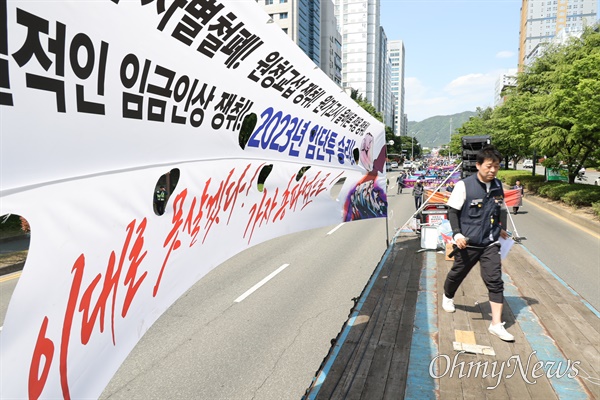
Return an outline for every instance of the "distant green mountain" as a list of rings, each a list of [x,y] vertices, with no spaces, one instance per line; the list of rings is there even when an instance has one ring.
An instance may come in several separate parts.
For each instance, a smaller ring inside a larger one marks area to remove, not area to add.
[[[475,111],[465,111],[465,112],[444,116],[437,116],[431,117],[419,122],[413,121],[408,121],[408,135],[413,136],[418,140],[422,147],[438,147],[449,143],[452,129],[452,134],[456,133],[456,129],[462,126],[464,122],[468,121],[470,117],[478,115]]]

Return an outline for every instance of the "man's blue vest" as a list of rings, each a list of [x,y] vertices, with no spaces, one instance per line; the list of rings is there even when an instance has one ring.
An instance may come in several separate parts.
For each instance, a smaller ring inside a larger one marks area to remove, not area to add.
[[[464,236],[469,238],[469,244],[477,246],[486,246],[498,240],[502,228],[500,223],[501,209],[504,197],[503,189],[500,181],[496,178],[491,182],[490,191],[486,192],[486,185],[477,179],[477,174],[473,174],[463,180],[466,190],[466,198],[461,211],[460,218],[461,232]]]

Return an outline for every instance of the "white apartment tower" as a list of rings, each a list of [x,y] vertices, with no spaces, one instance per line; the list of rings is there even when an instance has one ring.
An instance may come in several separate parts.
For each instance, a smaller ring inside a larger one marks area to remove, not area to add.
[[[402,136],[407,134],[407,127],[404,121],[404,102],[405,98],[404,79],[405,57],[405,48],[402,40],[396,40],[392,41],[388,41],[388,56],[391,62],[391,90],[395,97],[394,132],[395,136]]]
[[[391,62],[388,56],[388,43],[387,36],[383,27],[380,27],[380,48],[378,52],[380,58],[379,63],[379,70],[378,75],[380,76],[379,85],[379,99],[380,109],[379,111],[382,115],[384,124],[389,127],[393,128],[394,124],[394,109],[393,94],[391,90]]]
[[[379,0],[334,0],[335,12],[338,24],[338,28],[342,35],[342,84],[345,89],[355,89],[361,94],[365,100],[372,104],[379,113],[383,111],[382,97],[380,91],[381,86],[380,65],[380,17],[380,5]]]
[[[517,69],[512,69],[507,72],[500,75],[496,82],[495,86],[494,99],[494,105],[495,107],[499,106],[503,104],[505,100],[505,96],[504,91],[511,87],[516,87],[517,83]]]
[[[586,26],[594,24],[597,19],[597,0],[522,0],[519,49],[519,70],[523,69],[527,56],[534,50],[538,44],[545,42],[550,42],[562,29],[567,32],[580,31]]]

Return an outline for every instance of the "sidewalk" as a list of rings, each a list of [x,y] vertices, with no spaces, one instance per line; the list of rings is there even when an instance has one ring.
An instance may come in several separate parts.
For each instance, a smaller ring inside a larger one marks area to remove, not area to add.
[[[420,237],[410,234],[398,238],[388,251],[364,291],[360,301],[325,359],[305,397],[309,399],[478,399],[482,398],[513,399],[600,399],[600,314],[543,267],[524,247],[515,244],[503,264],[505,287],[505,300],[503,314],[506,329],[516,337],[515,343],[504,342],[488,333],[491,312],[486,289],[480,277],[478,267],[473,269],[455,296],[456,313],[445,313],[440,306],[445,277],[452,264],[444,255],[433,251],[420,251]]]

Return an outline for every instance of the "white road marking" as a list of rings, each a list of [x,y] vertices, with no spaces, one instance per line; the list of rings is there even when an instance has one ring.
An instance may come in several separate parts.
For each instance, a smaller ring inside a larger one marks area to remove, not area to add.
[[[236,299],[234,302],[238,303],[242,301],[274,277],[290,265],[291,264],[283,264],[283,265],[259,282]]]
[[[342,226],[345,224],[343,223],[341,223],[333,229],[327,233],[327,235],[331,235],[332,234]]]

